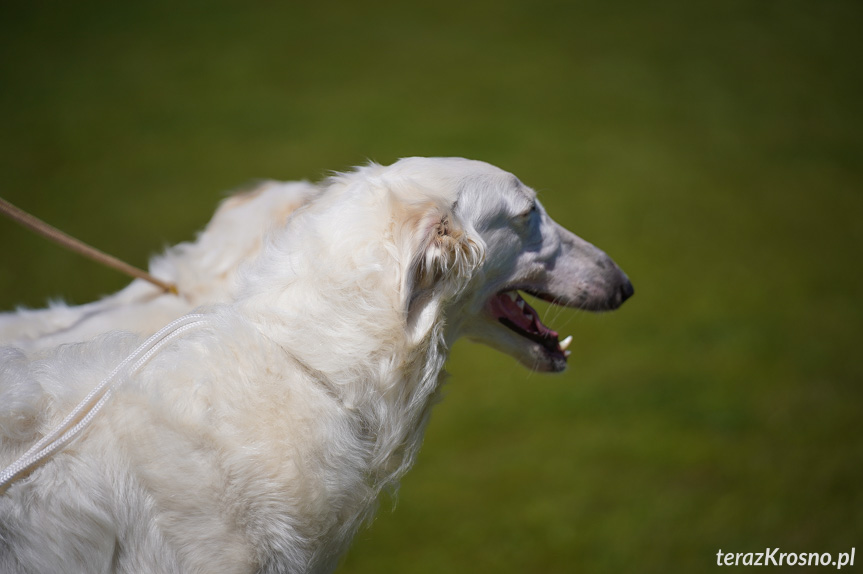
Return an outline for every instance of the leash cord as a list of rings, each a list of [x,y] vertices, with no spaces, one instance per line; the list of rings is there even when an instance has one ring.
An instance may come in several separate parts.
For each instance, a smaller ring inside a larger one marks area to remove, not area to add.
[[[163,291],[177,295],[178,291],[175,285],[159,280],[148,273],[124,262],[93,247],[61,231],[8,202],[0,197],[0,212],[25,227],[77,253],[130,276],[145,280],[161,288]]]
[[[158,352],[166,344],[186,331],[207,323],[203,314],[188,314],[174,321],[149,338],[122,362],[67,415],[61,423],[36,443],[12,464],[0,473],[0,495],[17,478],[55,454],[82,432],[92,421],[110,397],[114,389],[134,374]]]

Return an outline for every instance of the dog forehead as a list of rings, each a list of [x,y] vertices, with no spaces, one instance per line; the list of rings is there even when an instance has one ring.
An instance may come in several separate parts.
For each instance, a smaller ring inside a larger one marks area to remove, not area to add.
[[[515,175],[486,162],[461,158],[434,158],[412,157],[402,159],[385,169],[386,174],[405,181],[417,183],[424,192],[437,196],[446,203],[459,205],[463,208],[473,206],[472,211],[478,215],[496,212],[501,215],[514,214],[528,210],[535,200],[536,194],[532,189],[524,185]]]
[[[526,186],[515,176],[505,172],[496,174],[467,178],[463,181],[458,194],[458,203],[463,206],[472,205],[477,213],[488,212],[496,212],[503,216],[518,214],[530,209],[536,198],[536,193],[530,188]]]

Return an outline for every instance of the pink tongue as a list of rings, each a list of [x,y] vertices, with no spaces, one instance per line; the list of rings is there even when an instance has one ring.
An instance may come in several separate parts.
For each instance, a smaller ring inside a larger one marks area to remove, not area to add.
[[[496,319],[506,318],[520,328],[528,332],[536,333],[543,337],[557,337],[558,333],[549,329],[539,319],[537,312],[518,295],[514,302],[506,293],[501,293],[494,297],[490,301],[490,309]],[[519,301],[523,303],[523,309],[518,306]]]

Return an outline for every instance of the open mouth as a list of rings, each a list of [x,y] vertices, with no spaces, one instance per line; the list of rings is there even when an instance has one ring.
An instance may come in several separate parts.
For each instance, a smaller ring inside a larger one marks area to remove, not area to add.
[[[552,330],[542,323],[537,312],[514,290],[500,292],[489,300],[489,309],[492,314],[501,324],[525,338],[538,344],[548,353],[556,357],[561,357],[565,360],[570,354],[567,349],[573,339],[570,335],[561,341],[558,333]]]

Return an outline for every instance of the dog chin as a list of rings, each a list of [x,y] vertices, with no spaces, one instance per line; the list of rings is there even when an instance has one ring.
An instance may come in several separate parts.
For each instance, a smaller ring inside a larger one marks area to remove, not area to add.
[[[557,353],[551,352],[539,345],[531,343],[521,348],[507,353],[518,361],[522,366],[535,372],[548,373],[560,373],[566,370],[568,358],[561,353]]]
[[[489,326],[497,332],[494,336],[469,336],[468,338],[476,342],[490,347],[513,358],[526,368],[533,371],[545,373],[559,373],[564,371],[567,367],[568,358],[564,353],[551,351],[543,346],[518,336],[501,327]]]

